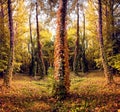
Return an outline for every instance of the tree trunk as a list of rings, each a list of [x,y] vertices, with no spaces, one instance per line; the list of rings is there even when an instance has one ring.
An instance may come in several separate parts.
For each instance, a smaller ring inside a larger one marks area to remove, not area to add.
[[[77,0],[77,36],[75,44],[74,58],[73,65],[73,70],[77,76],[78,75],[79,65],[80,67],[79,61],[80,63],[79,59],[80,61],[80,51],[79,46],[80,48],[79,39],[79,4]]]
[[[31,11],[30,9],[29,22],[30,33],[30,37],[31,49],[31,61],[30,68],[30,72],[29,72],[31,76],[35,76],[36,72],[35,70],[37,69],[35,69],[36,65],[35,67],[35,61],[34,50],[34,46],[33,42],[32,33],[31,20]]]
[[[86,52],[85,54],[86,47],[85,49],[86,45],[85,42],[86,38],[85,31],[86,30],[85,27],[85,15],[83,11],[83,33],[82,46],[82,51],[81,55],[82,53],[81,60],[81,68],[83,73],[89,72],[88,71],[88,67],[86,57]]]
[[[118,49],[116,47],[116,42],[115,37],[114,33],[115,35],[114,30],[115,30],[114,27],[115,27],[114,24],[114,13],[113,15],[114,11],[114,0],[107,0],[105,4],[106,6],[105,11],[106,9],[106,15],[105,13],[106,21],[106,33],[107,41],[106,45],[110,43],[111,43],[112,47],[111,48],[112,50],[108,52],[108,56],[110,56],[115,54],[119,51],[117,51]]]
[[[67,7],[67,0],[59,0],[59,8],[57,14],[57,34],[55,40],[54,47],[55,45],[54,54],[54,61],[55,73],[54,71],[55,82],[53,90],[54,97],[55,96],[59,99],[65,99],[66,96],[69,92],[70,83],[69,78],[69,71],[68,54],[68,47],[66,33],[66,15],[67,11],[66,13]]]
[[[39,69],[38,73],[39,73],[41,78],[45,75],[46,71],[45,73],[45,66],[44,61],[42,55],[42,49],[40,41],[39,27],[38,16],[38,5],[36,1],[36,20],[37,34],[37,39],[38,53],[38,65]]]
[[[3,5],[3,1],[1,0],[0,3],[0,11],[1,9],[0,14],[0,20],[1,26],[0,24],[1,30],[1,34],[2,38],[6,38],[4,36],[4,12]]]
[[[14,34],[13,25],[12,10],[11,0],[8,0],[8,13],[9,23],[10,37],[10,49],[9,60],[8,65],[7,72],[4,77],[4,84],[6,87],[10,87],[11,85],[12,76],[13,72],[14,64]]]
[[[110,22],[111,30],[111,39],[113,43],[113,47],[114,46],[112,50],[113,50],[113,54],[111,55],[114,55],[118,53],[119,53],[118,50],[120,48],[117,48],[116,42],[115,38],[116,40],[115,35],[115,31],[114,18],[114,2],[116,1],[112,0],[110,2],[110,14],[111,22],[110,20],[111,24]]]
[[[4,36],[4,31],[3,33],[4,29],[4,12],[3,5],[3,1],[1,0],[0,2],[0,6],[1,12],[0,10],[1,23],[2,23],[1,26],[3,31],[1,31],[2,35],[3,38]]]
[[[109,68],[107,60],[104,49],[103,37],[102,30],[102,7],[101,0],[98,0],[98,12],[99,16],[98,20],[99,24],[99,38],[100,50],[100,54],[102,59],[102,63],[104,71],[105,76],[107,81],[107,84],[109,84],[113,83],[113,77],[111,73],[110,68]]]
[[[30,32],[30,36],[31,48],[31,52],[33,55],[33,43],[32,34],[31,21],[31,14],[30,12],[29,19],[29,24]]]

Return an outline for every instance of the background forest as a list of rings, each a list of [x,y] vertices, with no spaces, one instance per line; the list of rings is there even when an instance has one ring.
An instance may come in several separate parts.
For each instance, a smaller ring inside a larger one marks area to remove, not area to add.
[[[14,26],[15,40],[14,39],[15,47],[15,51],[14,72],[19,72],[28,73],[30,67],[32,63],[32,56],[33,54],[36,58],[37,36],[36,27],[35,10],[35,6],[34,2],[30,1],[21,0],[19,1],[13,1],[13,9],[12,7],[13,15]],[[98,36],[98,24],[97,3],[96,1],[92,1],[88,0],[90,1],[80,1],[79,6],[79,16],[80,14],[79,21],[79,37],[80,55],[81,55],[79,59],[80,63],[79,68],[77,68],[81,71],[86,72],[85,68],[83,66],[87,63],[86,67],[87,66],[89,70],[100,69],[102,69],[99,47]],[[120,50],[119,46],[120,42],[119,38],[119,26],[120,28],[119,21],[120,12],[119,7],[119,1],[115,0],[114,4],[111,3],[111,5],[107,0],[103,2],[103,34],[106,53],[109,64],[110,67],[119,72],[120,68],[120,56],[119,54]],[[53,67],[53,56],[54,44],[53,44],[55,36],[56,28],[56,12],[58,5],[56,1],[52,2],[48,1],[38,1],[39,7],[38,6],[38,11],[40,39],[42,47],[43,56],[46,66],[46,71],[48,71],[49,67]],[[1,1],[0,19],[1,23],[0,32],[0,43],[0,52],[1,50],[0,57],[0,71],[1,73],[6,70],[8,61],[9,51],[9,36],[7,8],[7,1],[3,1],[2,3]],[[76,1],[69,1],[68,5],[67,26],[67,33],[69,52],[69,59],[71,71],[73,70],[74,51],[75,47],[77,24],[77,22]],[[30,26],[31,28],[31,33],[30,30]],[[81,59],[84,58],[86,59]]]
[[[119,106],[120,106],[119,100],[120,93],[118,84],[116,83],[120,81],[119,73],[120,74],[120,0],[0,0],[0,78],[0,98],[3,100],[0,100],[0,112],[9,112],[9,105],[12,105],[13,109],[10,110],[10,112],[15,112],[18,108],[18,112],[38,112],[42,112],[46,111],[51,112],[72,112],[117,112]],[[36,101],[37,97],[41,101],[43,105],[39,105],[40,101],[39,103],[37,100],[38,106],[32,108],[28,108],[32,105],[29,100]],[[104,102],[110,96],[114,103],[108,102],[112,105],[103,106]],[[16,102],[16,104],[12,104],[6,103],[8,96],[11,102]],[[17,100],[15,95],[14,99],[13,97],[16,93],[20,98],[23,98],[21,101]],[[94,92],[97,93],[101,92],[101,96],[93,94]],[[70,97],[70,101],[64,101],[68,96]],[[20,110],[20,106],[21,104],[23,109]],[[23,97],[28,97],[26,101]],[[51,97],[51,92],[52,94],[55,97]],[[36,111],[32,109],[36,107]],[[43,96],[43,99],[39,98]],[[82,95],[84,96],[82,100]],[[98,100],[97,103],[96,96]],[[108,93],[108,96],[105,94]],[[25,110],[26,107],[28,110]],[[94,85],[96,82],[96,86]],[[4,97],[6,94],[6,98]],[[51,102],[53,102],[51,106]],[[80,103],[80,105],[76,104]],[[99,99],[101,102],[100,104]],[[27,107],[22,106],[24,105]],[[19,106],[16,108],[14,107]]]

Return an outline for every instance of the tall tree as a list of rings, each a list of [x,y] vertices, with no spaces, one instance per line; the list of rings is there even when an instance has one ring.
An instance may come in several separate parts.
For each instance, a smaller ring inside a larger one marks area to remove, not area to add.
[[[98,0],[98,12],[99,16],[98,20],[99,26],[99,38],[100,50],[100,54],[102,59],[102,63],[104,71],[105,76],[107,81],[107,84],[109,84],[113,83],[113,77],[110,70],[107,60],[104,48],[103,32],[102,31],[102,5],[101,0]]]
[[[69,71],[68,54],[68,49],[66,33],[66,21],[67,5],[67,0],[59,0],[59,8],[57,14],[57,32],[54,45],[55,46],[54,53],[54,63],[55,71],[54,75],[55,79],[55,84],[53,89],[53,93],[56,97],[60,99],[64,99],[65,98],[69,91],[70,84],[69,77]]]
[[[39,73],[41,77],[41,78],[46,74],[45,70],[45,66],[44,61],[42,55],[42,49],[40,41],[39,27],[38,16],[38,4],[36,0],[36,25],[37,35],[37,39],[38,53],[38,63]]]
[[[74,58],[73,67],[73,71],[74,71],[77,76],[78,74],[79,67],[80,65],[79,66],[80,58],[80,50],[79,37],[79,1],[77,1],[77,36],[75,44]]]
[[[119,44],[120,42],[116,34],[119,27],[119,25],[115,23],[117,23],[117,21],[118,17],[119,19],[120,9],[119,11],[120,2],[117,0],[106,0],[106,4],[105,4],[107,8],[106,9],[106,24],[107,28],[106,26],[107,33],[106,31],[107,35],[106,33],[108,39],[107,40],[106,46],[110,47],[109,48],[107,52],[109,53],[107,53],[108,55],[109,60],[110,58],[109,63],[110,67],[111,66],[113,73],[117,73],[119,68],[119,64],[115,64],[118,63],[118,60],[114,60],[114,58],[118,59],[116,58],[119,57],[119,51],[120,51],[119,47],[120,49]]]
[[[34,54],[35,56],[34,50],[34,46],[32,34],[32,29],[31,16],[31,8],[30,8],[29,21],[30,34],[30,38],[31,50],[31,60],[30,71],[30,75],[35,76],[36,74],[36,70],[35,62],[35,58]]]
[[[13,22],[12,11],[12,7],[11,0],[8,0],[7,4],[8,2],[8,13],[9,23],[10,37],[10,47],[9,60],[8,65],[7,72],[4,77],[4,84],[6,87],[10,87],[11,85],[12,76],[13,72],[14,64],[14,37]]]
[[[82,51],[81,55],[82,53],[81,58],[81,68],[83,73],[87,72],[88,70],[88,68],[86,56],[86,41],[87,43],[86,38],[86,28],[85,15],[84,10],[82,8],[83,14],[83,32],[82,45],[82,50],[80,51]]]

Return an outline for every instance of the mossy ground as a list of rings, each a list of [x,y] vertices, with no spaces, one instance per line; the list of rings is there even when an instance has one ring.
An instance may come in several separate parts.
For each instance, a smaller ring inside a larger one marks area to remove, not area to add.
[[[3,87],[2,86],[2,79],[0,79],[0,112],[118,112],[119,109],[120,111],[120,77],[116,76],[114,78],[118,85],[114,85],[108,86],[105,85],[105,79],[102,72],[101,72],[96,71],[85,74],[81,74],[80,72],[80,76],[75,76],[72,72],[70,77],[71,81],[70,94],[64,101],[58,101],[51,96],[53,80],[52,76],[45,77],[45,78],[41,80],[37,80],[31,77],[19,74],[14,75],[14,78],[12,83],[12,87],[11,89],[7,89]]]

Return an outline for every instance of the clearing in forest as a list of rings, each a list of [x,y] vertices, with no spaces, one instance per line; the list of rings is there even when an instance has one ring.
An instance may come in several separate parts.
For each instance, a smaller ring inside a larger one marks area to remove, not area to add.
[[[95,71],[87,74],[81,74],[80,76],[76,76],[71,73],[71,78],[70,76],[71,81],[70,94],[64,101],[58,101],[55,99],[51,97],[52,91],[53,77],[49,75],[47,76],[42,80],[35,80],[35,79],[25,75],[19,74],[14,75],[14,78],[12,83],[12,87],[10,90],[6,89],[1,86],[0,87],[0,112],[117,112],[120,108],[120,85],[113,85],[109,87],[105,85],[105,79],[102,72]],[[120,84],[120,77],[115,76],[115,81]],[[0,85],[2,85],[2,79],[0,79]]]

